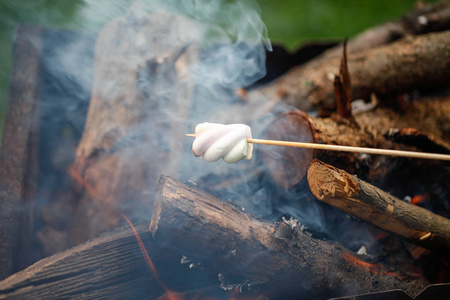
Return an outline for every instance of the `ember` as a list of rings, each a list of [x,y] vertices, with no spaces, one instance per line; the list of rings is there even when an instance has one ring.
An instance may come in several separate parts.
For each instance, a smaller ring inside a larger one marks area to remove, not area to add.
[[[412,198],[411,201],[412,204],[419,204],[429,201],[429,195],[427,194],[419,194],[421,195],[417,195]]]
[[[351,263],[368,271],[369,272],[376,274],[389,276],[393,276],[401,280],[405,279],[401,276],[395,273],[385,270],[383,266],[369,263],[361,260],[352,255],[348,253],[341,253],[344,259]],[[413,274],[419,278],[420,274]]]

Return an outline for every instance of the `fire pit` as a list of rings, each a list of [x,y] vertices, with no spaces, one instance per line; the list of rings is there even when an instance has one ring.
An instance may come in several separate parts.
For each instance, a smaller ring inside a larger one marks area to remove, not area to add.
[[[444,154],[450,155],[450,100],[448,89],[450,47],[449,2],[419,8],[400,20],[381,25],[328,50],[312,58],[273,81],[252,84],[264,75],[265,51],[271,49],[259,16],[245,5],[231,4],[222,8],[226,15],[240,21],[238,28],[198,15],[149,11],[135,4],[128,13],[107,24],[98,35],[21,26],[16,33],[10,95],[0,160],[2,212],[0,240],[4,246],[1,261],[0,299],[47,298],[256,299],[443,299],[450,289],[450,239],[449,164],[445,161],[372,154],[272,146],[254,144],[253,158],[228,165],[223,161],[211,163],[195,158],[191,151],[192,138],[184,136],[202,122],[251,124],[253,138]],[[206,22],[220,38],[209,45],[202,44]],[[268,56],[267,66],[278,64],[276,57]]]

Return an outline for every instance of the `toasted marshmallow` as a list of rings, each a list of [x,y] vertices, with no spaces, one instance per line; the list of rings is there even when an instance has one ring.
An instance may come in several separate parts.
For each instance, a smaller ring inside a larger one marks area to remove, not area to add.
[[[195,131],[196,137],[193,143],[192,150],[195,156],[201,157],[208,162],[214,162],[221,158],[228,163],[233,163],[239,161],[244,158],[248,160],[252,158],[253,145],[247,142],[247,139],[252,137],[250,127],[243,124],[233,124],[227,125],[215,123],[201,123],[196,126]]]

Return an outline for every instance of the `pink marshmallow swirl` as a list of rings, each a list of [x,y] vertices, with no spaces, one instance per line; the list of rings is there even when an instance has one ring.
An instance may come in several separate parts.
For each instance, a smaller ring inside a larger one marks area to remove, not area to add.
[[[196,137],[193,143],[192,150],[195,156],[199,157],[201,156],[206,162],[214,162],[221,158],[228,163],[233,163],[239,161],[244,158],[248,160],[252,158],[253,145],[247,142],[247,138],[252,138],[251,134],[251,130],[249,126],[242,124],[233,124],[227,125],[215,123],[202,123],[197,125],[195,131]]]

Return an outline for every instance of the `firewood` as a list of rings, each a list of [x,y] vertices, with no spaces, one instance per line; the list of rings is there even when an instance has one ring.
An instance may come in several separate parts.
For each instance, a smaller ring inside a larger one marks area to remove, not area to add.
[[[223,285],[230,287],[239,287],[243,290],[249,289],[273,298],[321,298],[345,294],[347,287],[345,282],[351,281],[352,289],[357,288],[355,292],[383,290],[393,287],[409,290],[408,293],[415,294],[420,290],[419,286],[423,286],[423,281],[419,278],[410,278],[405,281],[389,272],[381,266],[370,268],[362,267],[351,261],[358,260],[339,245],[335,243],[315,239],[300,229],[300,224],[293,220],[277,223],[264,221],[253,218],[235,207],[205,192],[188,186],[168,177],[162,177],[160,183],[150,226],[150,231],[159,245],[165,245],[170,249],[180,249],[200,263],[203,267],[219,274]]]
[[[0,282],[0,299],[59,299],[75,298],[134,299],[155,299],[166,292],[157,281],[145,263],[144,258],[131,228],[128,226],[107,232],[96,238],[85,243],[43,259],[24,270],[11,276]],[[136,229],[155,264],[160,280],[172,289],[181,290],[196,289],[217,283],[217,277],[206,277],[207,273],[192,269],[185,264],[179,264],[183,254],[176,252],[169,253],[156,245],[148,230],[148,223],[136,226]],[[191,280],[186,280],[187,275]]]
[[[288,141],[329,144],[415,151],[419,150],[446,154],[450,153],[450,132],[448,127],[450,112],[450,97],[442,98],[429,98],[414,102],[403,114],[382,107],[353,116],[358,127],[350,123],[344,123],[332,118],[313,118],[301,111],[295,110],[279,115],[268,125],[263,138]],[[364,155],[356,153],[336,152],[319,150],[281,147],[275,149],[268,146],[260,146],[262,160],[275,182],[279,185],[286,188],[292,187],[302,180],[309,164],[313,158],[317,158],[372,182],[378,180],[402,163],[402,159],[375,155]],[[421,133],[415,138],[404,139],[400,137],[399,132],[414,132]],[[415,165],[416,161],[411,161],[411,168]],[[431,167],[434,162],[428,162]]]
[[[450,75],[448,61],[450,30],[438,33],[432,33],[411,37],[406,37],[396,42],[383,46],[348,55],[348,65],[352,82],[352,99],[368,99],[371,93],[379,95],[389,95],[424,88],[428,89],[445,86]],[[280,99],[289,104],[306,111],[322,108],[331,108],[335,106],[333,82],[334,75],[338,73],[340,62],[339,56],[321,59],[315,59],[303,65],[294,68],[274,82],[260,89],[255,90],[254,93],[260,92],[270,97]]]
[[[275,152],[270,148],[262,146],[260,150],[262,161],[276,183],[281,187],[289,188],[300,182],[306,173],[307,167],[317,153],[317,150],[311,149],[284,147],[277,148]],[[266,139],[293,141],[311,143],[317,143],[320,141],[319,134],[316,129],[313,120],[304,112],[297,110],[282,114],[275,119],[269,126],[264,135]]]
[[[278,116],[268,127],[265,133],[265,138],[277,140],[331,144],[351,146],[359,146],[390,149],[412,150],[411,148],[401,147],[385,139],[378,131],[384,127],[381,123],[377,129],[377,134],[367,130],[366,125],[359,128],[347,124],[339,123],[330,118],[312,118],[302,111],[294,110]],[[394,157],[376,156],[368,163],[380,166],[376,168],[358,168],[368,156],[357,153],[353,153],[308,149],[282,147],[275,149],[267,147],[261,147],[261,154],[264,165],[268,170],[275,182],[282,187],[291,188],[302,180],[309,164],[314,158],[318,158],[355,172],[359,175],[374,180],[383,176],[388,172],[388,168],[392,168],[398,159]]]
[[[405,202],[362,180],[353,175],[318,160],[313,160],[308,168],[307,177],[309,188],[316,198],[340,209],[363,220],[371,223],[385,230],[402,236],[423,246],[432,247],[444,252],[450,250],[450,220],[429,211],[421,207]]]
[[[70,171],[81,176],[83,181],[93,186],[101,201],[95,200],[87,193],[83,193],[83,187],[74,182],[75,194],[84,194],[76,209],[73,237],[73,243],[78,243],[106,229],[117,226],[121,220],[110,207],[126,207],[126,213],[130,215],[136,211],[151,210],[152,199],[144,203],[142,199],[142,191],[155,189],[162,168],[166,174],[176,175],[180,165],[181,153],[184,148],[184,141],[170,132],[183,132],[194,90],[189,77],[188,66],[197,60],[199,49],[189,33],[175,38],[167,38],[183,27],[196,28],[192,21],[182,16],[156,15],[143,18],[137,7],[131,9],[127,14],[112,21],[103,28],[99,35],[95,52],[95,71],[93,91],[83,135],[76,152],[76,160]]]
[[[37,124],[39,116],[39,103],[40,87],[38,83],[40,76],[40,57],[42,49],[42,29],[29,26],[19,26],[15,35],[13,55],[14,62],[9,94],[8,105],[5,118],[0,156],[0,242],[2,246],[0,253],[0,280],[29,265],[32,260],[31,250],[32,230],[32,202],[35,195],[37,175],[39,126]]]

